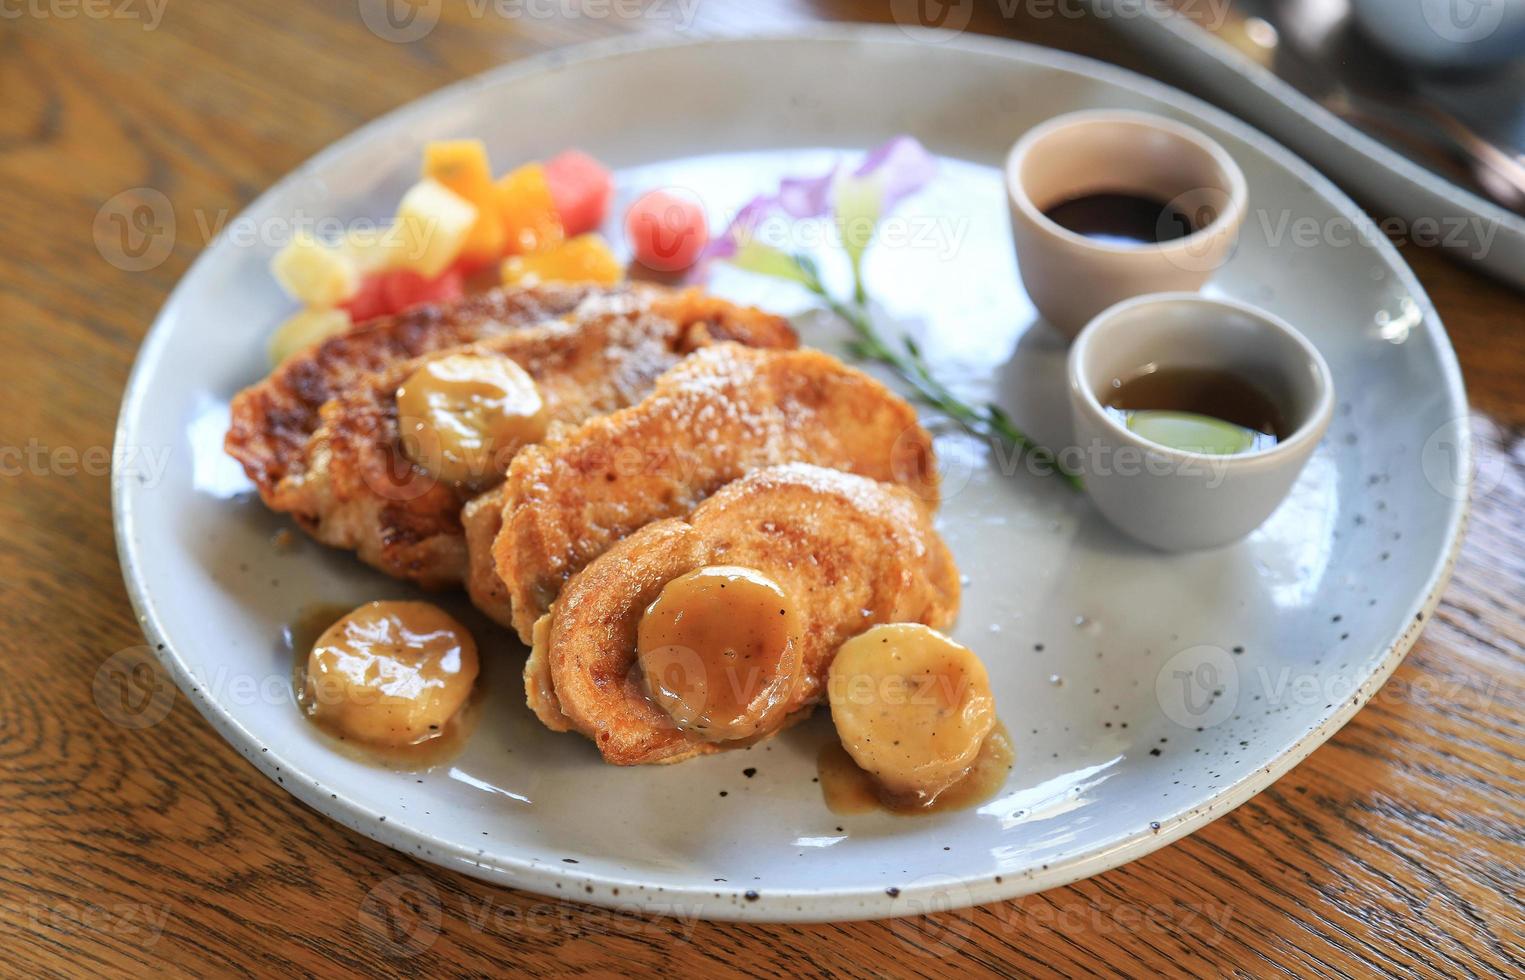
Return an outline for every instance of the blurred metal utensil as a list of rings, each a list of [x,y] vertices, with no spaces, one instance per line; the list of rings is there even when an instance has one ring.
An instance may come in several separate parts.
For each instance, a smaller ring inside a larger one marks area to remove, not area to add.
[[[1295,58],[1297,73],[1317,90],[1311,93],[1324,107],[1343,117],[1377,117],[1391,127],[1429,135],[1430,141],[1440,141],[1468,161],[1477,185],[1499,204],[1517,211],[1525,204],[1525,159],[1519,152],[1504,149],[1419,92],[1407,70],[1360,34],[1348,0],[1281,0],[1277,5],[1282,36],[1287,40],[1277,55]]]
[[[1416,119],[1410,109],[1364,97],[1348,90],[1335,90],[1321,97],[1320,104],[1345,120],[1366,130],[1384,133],[1413,152],[1431,157],[1442,163],[1452,163],[1451,159],[1439,160],[1441,150],[1456,150],[1467,160],[1474,184],[1488,196],[1505,207],[1525,214],[1525,156],[1511,156],[1445,112]]]

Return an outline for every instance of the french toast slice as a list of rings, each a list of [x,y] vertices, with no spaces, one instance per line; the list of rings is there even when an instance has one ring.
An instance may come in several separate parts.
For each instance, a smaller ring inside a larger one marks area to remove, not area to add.
[[[791,462],[809,463],[908,486],[931,509],[939,500],[931,437],[919,423],[913,408],[877,380],[825,353],[812,350],[758,350],[725,343],[700,350],[660,378],[647,399],[521,451],[510,466],[502,492],[502,524],[493,546],[494,565],[511,601],[513,626],[528,644],[535,621],[546,612],[569,578],[623,537],[654,521],[685,514],[718,489],[756,469]]]
[[[825,697],[827,672],[840,644],[876,624],[911,622],[943,629],[955,619],[961,594],[957,569],[921,497],[908,488],[816,466],[794,464],[758,470],[722,488],[685,517],[657,521],[622,539],[572,577],[551,611],[536,625],[531,656],[525,667],[527,701],[539,718],[554,730],[575,730],[592,739],[607,762],[622,765],[672,762],[749,743],[710,741],[681,729],[653,702],[637,663],[637,632],[642,616],[667,583],[695,569],[715,565],[740,566],[760,572],[780,585],[798,610],[801,675],[782,711],[793,721]]]
[[[401,441],[395,393],[401,384],[431,358],[460,353],[512,359],[534,380],[552,426],[574,424],[636,402],[651,390],[656,378],[693,350],[721,340],[769,346],[794,347],[794,332],[782,318],[698,294],[644,287],[597,294],[586,291],[575,308],[531,326],[492,327],[497,333],[471,345],[440,347],[419,357],[389,361],[382,355],[348,358],[329,380],[344,384],[319,407],[314,428],[295,449],[279,432],[268,431],[261,438],[266,446],[280,445],[278,457],[247,468],[268,478],[260,486],[262,498],[272,509],[290,513],[301,527],[322,543],[356,551],[361,559],[387,573],[433,589],[461,584],[470,578],[462,509],[469,500],[501,481],[508,459],[497,459],[467,484],[438,480],[408,458]],[[254,423],[255,406],[283,389],[269,380],[236,399],[234,427],[228,435],[229,450]],[[321,345],[304,356],[314,363],[324,361]],[[383,365],[367,373],[357,367],[362,363]],[[251,451],[257,439],[237,443]]]

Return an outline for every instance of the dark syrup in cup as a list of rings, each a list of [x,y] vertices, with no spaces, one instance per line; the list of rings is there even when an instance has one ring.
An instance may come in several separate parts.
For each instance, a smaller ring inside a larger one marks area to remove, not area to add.
[[[1066,199],[1046,209],[1043,215],[1065,229],[1103,244],[1118,246],[1136,246],[1161,243],[1185,237],[1197,229],[1190,216],[1169,203],[1152,198],[1124,193],[1102,192]]]

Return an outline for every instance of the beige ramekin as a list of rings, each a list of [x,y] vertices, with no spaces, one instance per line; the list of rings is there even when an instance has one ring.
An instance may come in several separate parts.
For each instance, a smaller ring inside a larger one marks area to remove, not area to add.
[[[1281,504],[1327,430],[1334,412],[1334,386],[1329,366],[1310,341],[1285,321],[1250,304],[1188,292],[1147,295],[1120,302],[1092,319],[1069,349],[1068,374],[1074,441],[1085,490],[1102,514],[1127,535],[1165,551],[1182,551],[1218,547],[1242,538],[1264,522]],[[1292,428],[1287,437],[1269,449],[1233,455],[1210,455],[1166,446],[1138,435],[1103,407],[1114,378],[1127,377],[1148,366],[1223,370],[1260,383],[1283,410]]]
[[[1246,210],[1247,190],[1243,173],[1221,146],[1197,130],[1163,117],[1135,111],[1091,110],[1058,116],[1031,129],[1017,141],[1006,160],[1006,183],[1019,270],[1029,295],[1042,316],[1071,339],[1096,314],[1121,300],[1151,292],[1196,290],[1230,257]],[[1045,216],[1044,211],[1063,201],[1095,193],[1134,194],[1163,201],[1203,223],[1189,235],[1158,244],[1122,245],[1098,241],[1066,229]]]

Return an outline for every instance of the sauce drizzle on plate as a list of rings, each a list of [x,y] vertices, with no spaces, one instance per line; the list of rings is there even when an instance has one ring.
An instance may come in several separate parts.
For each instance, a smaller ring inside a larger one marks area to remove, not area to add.
[[[925,804],[896,798],[883,792],[871,776],[858,766],[837,740],[831,740],[822,747],[817,758],[817,769],[824,801],[833,813],[845,815],[863,813],[879,810],[899,815],[913,815],[971,808],[993,797],[1001,788],[1014,763],[1015,751],[1005,724],[999,722],[986,738],[969,772],[959,781]]]

